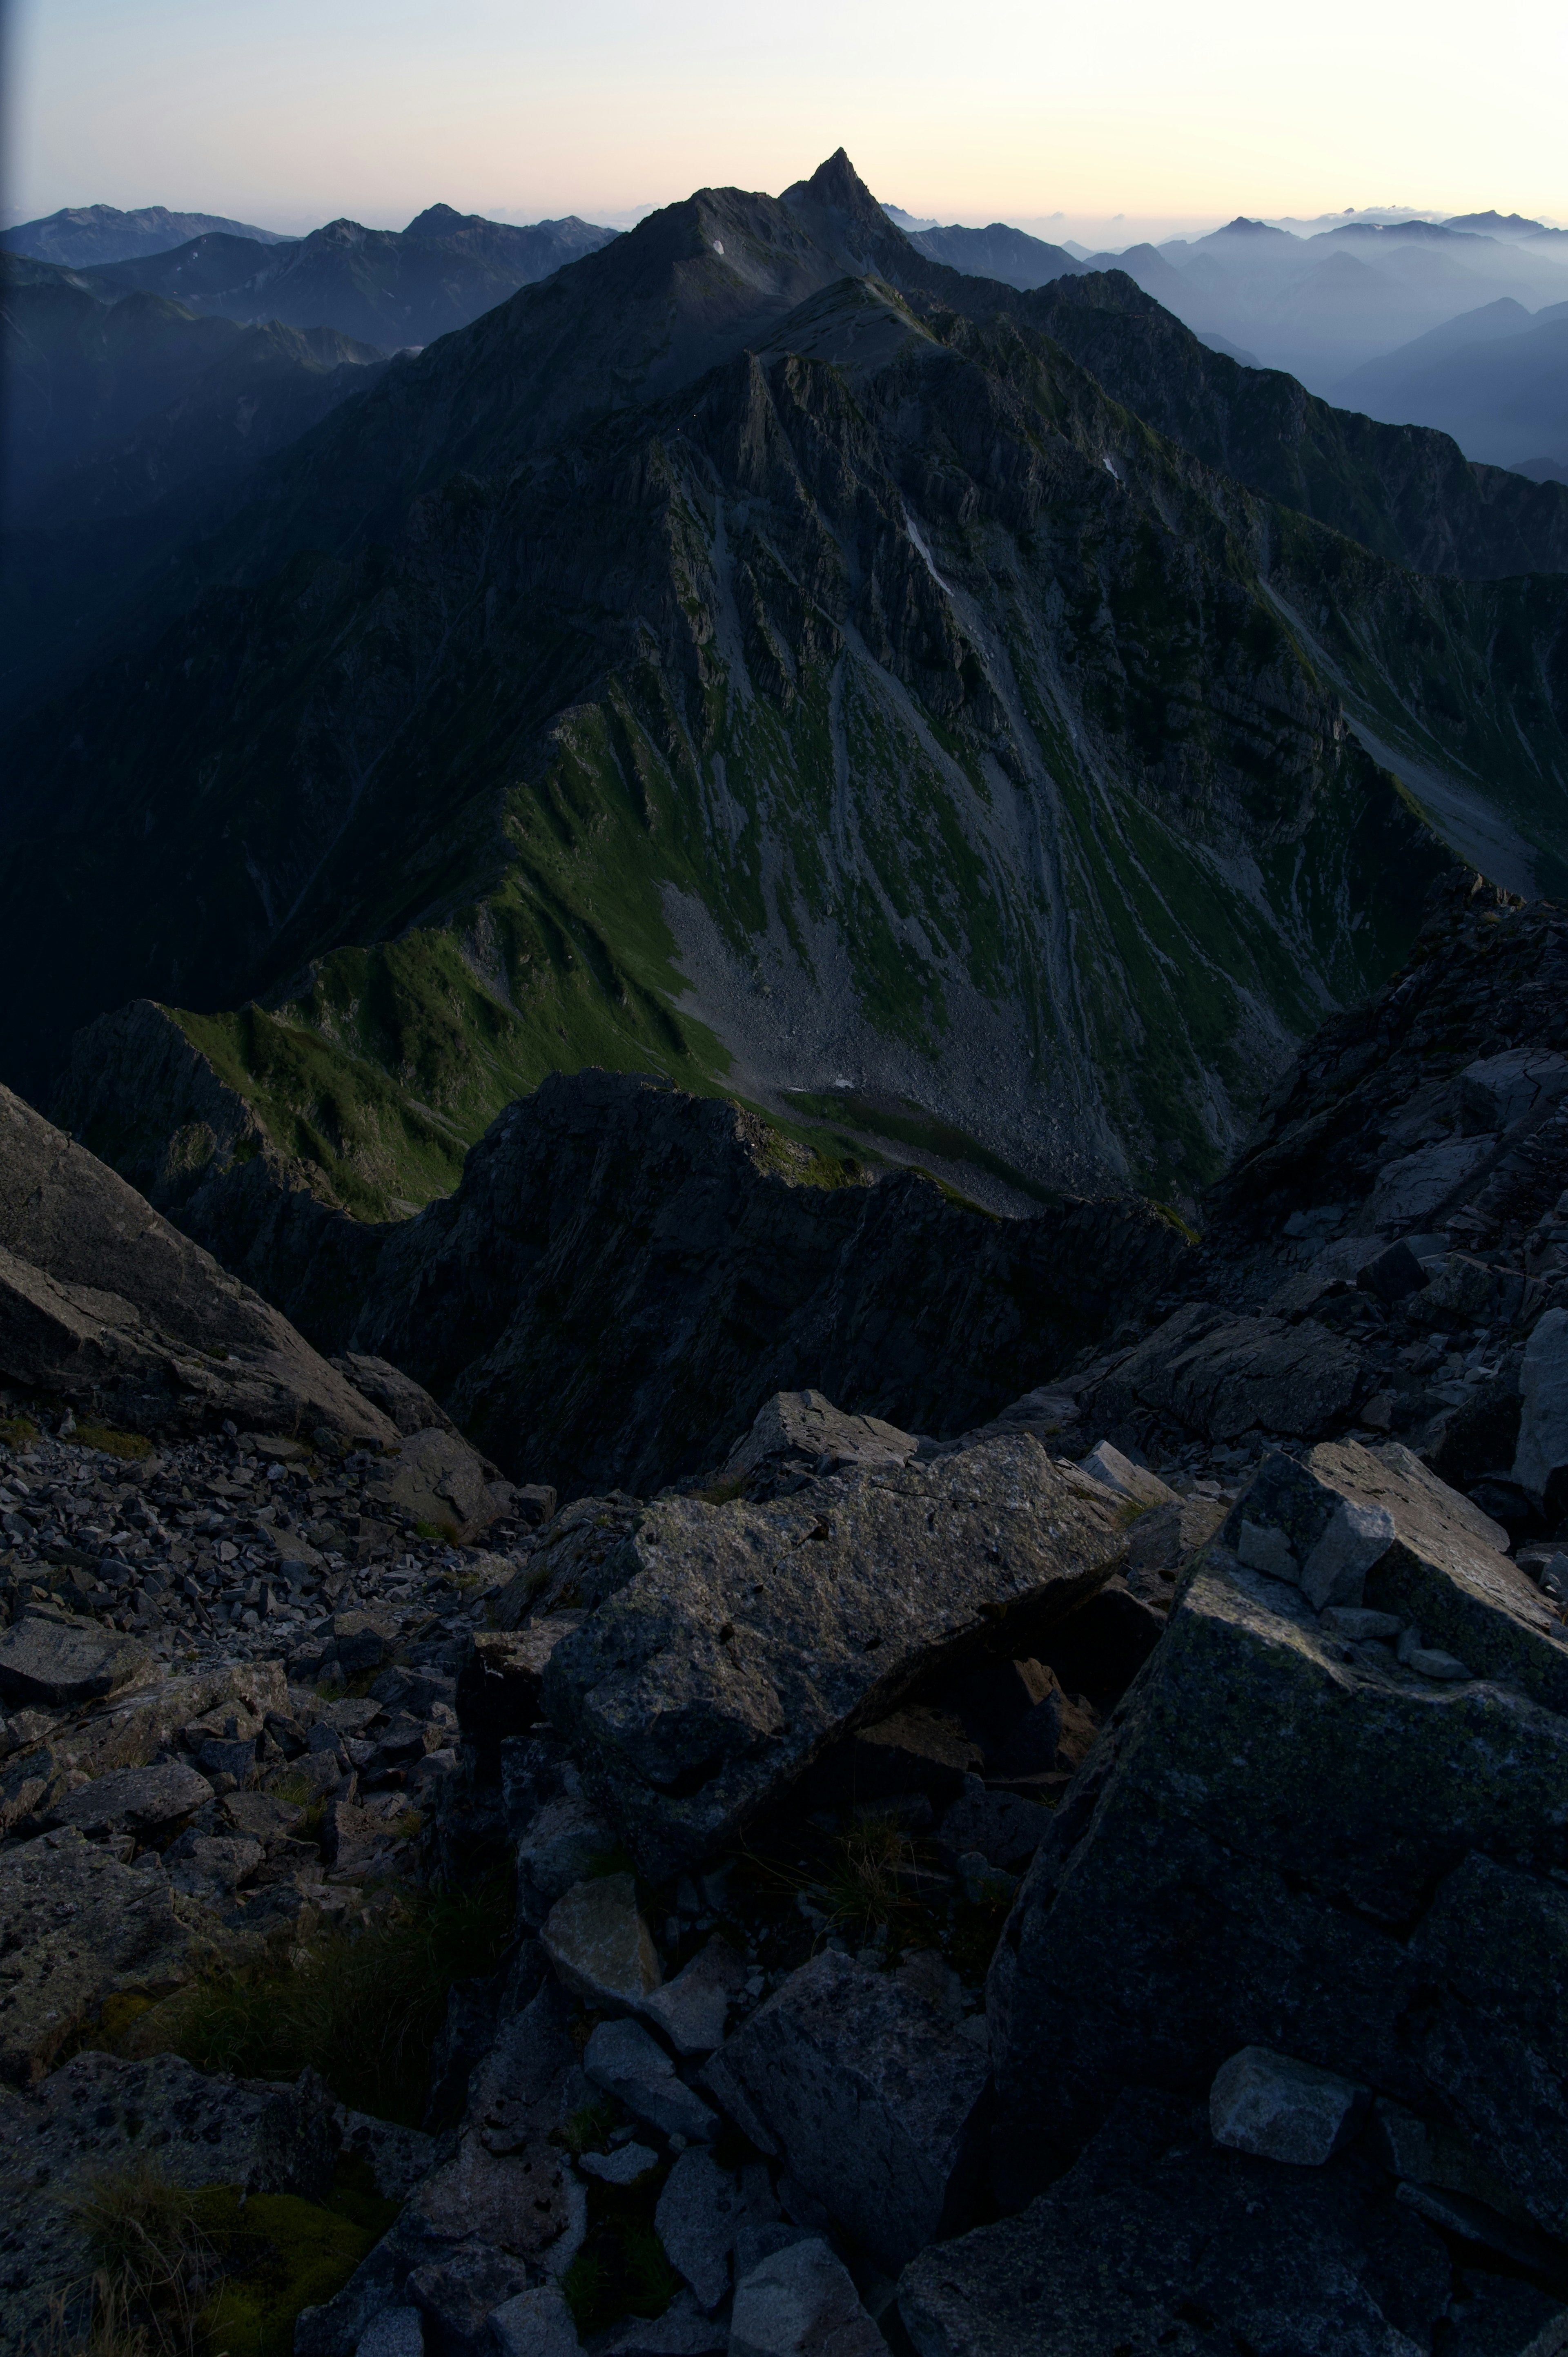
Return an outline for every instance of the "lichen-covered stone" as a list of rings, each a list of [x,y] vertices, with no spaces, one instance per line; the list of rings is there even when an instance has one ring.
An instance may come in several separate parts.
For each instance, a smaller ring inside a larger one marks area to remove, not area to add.
[[[0,1953],[5,1966],[0,1984],[0,2079],[24,2087],[41,2078],[71,2031],[114,1993],[134,1991],[156,1996],[188,1980],[198,1940],[177,1911],[162,1863],[151,1854],[131,1867],[105,1849],[94,1848],[71,1831],[0,1848]]]

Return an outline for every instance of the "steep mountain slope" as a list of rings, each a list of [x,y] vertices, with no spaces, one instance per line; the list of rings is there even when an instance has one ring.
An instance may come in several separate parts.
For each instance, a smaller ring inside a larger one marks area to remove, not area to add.
[[[1027,315],[1090,371],[1112,395],[1198,457],[1257,491],[1359,541],[1381,556],[1418,571],[1484,579],[1532,571],[1568,571],[1568,502],[1553,485],[1532,486],[1499,468],[1471,465],[1450,438],[1428,428],[1388,425],[1334,408],[1278,371],[1244,368],[1211,350],[1151,298],[1114,273],[1062,280],[1026,298]]]
[[[1295,1034],[1397,958],[1444,853],[1355,748],[1257,577],[1267,515],[1142,427],[1036,331],[837,278],[764,334],[780,284],[826,276],[864,231],[833,176],[779,206],[726,194],[613,247],[382,384],[276,468],[285,476],[353,440],[393,395],[416,465],[437,435],[412,430],[419,372],[450,403],[455,364],[473,371],[493,405],[462,421],[493,468],[419,494],[399,545],[297,562],[259,587],[211,593],[145,665],[101,676],[16,743],[18,769],[57,781],[13,867],[70,875],[70,968],[40,938],[18,1036],[62,1044],[72,1021],[135,992],[210,1006],[271,996],[282,1022],[371,1066],[398,1068],[393,1030],[427,1039],[455,966],[489,994],[488,1066],[465,1103],[408,1092],[468,1123],[486,1092],[585,1056],[717,1082],[808,1113],[844,1077],[967,1133],[1033,1181],[1113,1172],[1187,1189],[1221,1159]],[[633,262],[643,300],[589,314],[652,383],[718,336],[719,291],[749,345],[697,383],[541,447],[550,413],[517,397],[534,364],[540,302]],[[478,370],[510,316],[532,328],[510,382]],[[118,716],[132,678],[161,721],[137,738]],[[721,277],[692,230],[737,251]]]
[[[388,347],[420,346],[467,324],[526,285],[612,241],[617,233],[572,219],[524,227],[496,223],[438,204],[422,214],[403,232],[371,231],[342,219],[263,256],[238,238],[205,236],[170,252],[92,272],[91,280],[107,292],[142,288],[175,297],[205,314],[244,320],[269,317],[297,327],[329,325],[345,333]]]
[[[1529,315],[1513,306],[1513,315],[1498,321],[1500,304],[1473,316],[1476,332],[1465,333],[1471,321],[1458,319],[1435,338],[1423,338],[1356,374],[1338,388],[1337,396],[1378,416],[1412,420],[1448,432],[1470,457],[1509,468],[1540,450],[1568,447],[1568,301]]]
[[[0,231],[0,248],[72,269],[111,263],[139,255],[159,253],[193,238],[210,232],[229,234],[267,246],[289,242],[279,233],[218,216],[148,207],[126,212],[106,205],[63,209],[51,215]]]
[[[407,362],[258,472],[253,499],[187,562],[182,619],[12,737],[13,774],[49,785],[11,825],[9,872],[61,879],[55,900],[12,889],[3,913],[26,948],[11,1069],[41,1090],[75,1023],[138,994],[204,1011],[180,1024],[298,1180],[363,1210],[423,1200],[451,1184],[454,1157],[508,1098],[559,1065],[652,1069],[915,1153],[972,1150],[1023,1188],[1112,1178],[1185,1193],[1222,1161],[1296,1036],[1397,963],[1447,851],[1346,731],[1333,681],[1458,772],[1457,815],[1418,784],[1460,842],[1477,793],[1510,856],[1551,877],[1563,857],[1563,582],[1426,583],[1405,568],[1463,544],[1477,566],[1556,527],[1556,490],[1471,470],[1447,442],[1337,417],[1294,385],[1209,354],[1125,280],[1089,274],[1027,295],[947,270],[901,237],[840,156],[780,199],[705,190]]]
[[[1038,239],[1008,224],[994,222],[983,229],[951,225],[911,233],[909,242],[932,258],[960,271],[1026,290],[1085,267],[1061,247]]]

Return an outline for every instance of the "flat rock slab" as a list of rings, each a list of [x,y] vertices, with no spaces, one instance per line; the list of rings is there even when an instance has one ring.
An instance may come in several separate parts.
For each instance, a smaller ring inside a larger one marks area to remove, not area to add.
[[[169,1830],[215,1797],[212,1785],[185,1761],[174,1760],[156,1766],[113,1770],[55,1803],[47,1814],[49,1824],[73,1827],[87,1835],[128,1831],[141,1837]]]
[[[26,2087],[44,2075],[67,2036],[112,1994],[132,1990],[156,1995],[189,1979],[192,1934],[176,1911],[163,1865],[151,1856],[132,1867],[70,1833],[0,1848],[0,1956],[5,1960],[0,1984],[0,2079]]]
[[[1118,1424],[1148,1409],[1172,1417],[1213,1440],[1230,1440],[1257,1427],[1281,1435],[1306,1435],[1333,1424],[1354,1402],[1361,1366],[1356,1345],[1309,1318],[1294,1326],[1270,1316],[1237,1316],[1202,1303],[1185,1304],[1110,1372],[1097,1394],[1096,1418]]]
[[[1209,2124],[1215,2141],[1232,2149],[1296,2166],[1322,2167],[1352,2136],[1369,2103],[1369,2092],[1334,2074],[1262,2048],[1249,2047],[1230,2059],[1216,2075],[1209,2097]]]
[[[1066,2178],[1018,2215],[923,2252],[899,2278],[898,2310],[919,2357],[1232,2357],[1242,2348],[1278,2357],[1406,2357],[1433,2346],[1432,2329],[1448,2305],[1451,2272],[1446,2252],[1431,2229],[1381,2196],[1380,2173],[1341,2163],[1310,2173],[1215,2148],[1201,2105],[1130,2093]]]
[[[621,1543],[618,1587],[553,1653],[543,1682],[544,1706],[644,1873],[655,1881],[700,1862],[794,1779],[827,1744],[889,1709],[915,1680],[1015,1623],[1030,1636],[1083,1599],[1117,1568],[1123,1550],[1119,1510],[1098,1486],[1025,1437],[992,1440],[925,1467],[830,1476],[772,1505],[657,1501]]]
[[[761,2150],[784,2153],[792,2177],[886,2267],[897,2267],[931,2239],[961,2224],[979,2182],[988,2067],[981,2050],[939,2018],[914,1989],[829,1950],[800,1969],[711,2058],[701,2082]]]
[[[634,1878],[628,1873],[596,1877],[575,1884],[551,1909],[541,1935],[542,1946],[564,1985],[593,2006],[608,2009],[635,2009],[661,1982],[659,1955],[638,1908]]]
[[[0,1636],[0,1699],[10,1708],[69,1709],[105,1697],[145,1675],[151,1665],[150,1655],[132,1640],[88,1622],[70,1622],[52,1616],[23,1618]]]
[[[331,2098],[311,2072],[292,2086],[205,2075],[173,2055],[132,2063],[96,2051],[76,2055],[29,2094],[0,2091],[0,2212],[6,2234],[0,2251],[0,2357],[14,2357],[42,2345],[51,2299],[68,2290],[67,2329],[81,2332],[87,2321],[80,2288],[91,2279],[92,2254],[70,2206],[72,2190],[102,2171],[150,2164],[173,2184],[192,2188],[219,2183],[318,2201],[330,2189],[338,2139]]]

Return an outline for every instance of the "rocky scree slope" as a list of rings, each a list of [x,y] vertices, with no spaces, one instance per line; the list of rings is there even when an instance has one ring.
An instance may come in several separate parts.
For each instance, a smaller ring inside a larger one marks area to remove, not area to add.
[[[226,544],[230,576],[270,572],[310,524],[342,554],[297,559],[262,587],[211,590],[146,660],[99,673],[62,714],[36,716],[16,741],[21,772],[69,781],[17,836],[18,866],[71,874],[72,934],[92,943],[66,974],[38,928],[21,1035],[35,1090],[78,1019],[136,991],[210,1007],[260,994],[285,1036],[265,1057],[316,1064],[340,1107],[395,1087],[470,1138],[506,1099],[565,1061],[651,1068],[710,1090],[725,1070],[777,1112],[840,1074],[973,1138],[1036,1184],[1118,1176],[1184,1193],[1219,1168],[1290,1048],[1329,1005],[1358,996],[1402,955],[1445,849],[1360,748],[1265,583],[1274,514],[1142,426],[1024,319],[967,317],[990,293],[904,248],[905,291],[842,278],[847,241],[830,169],[781,202],[708,191],[440,346],[297,448]],[[394,1135],[346,1166],[345,1181],[419,1200]],[[159,728],[126,733],[123,698],[156,678]],[[243,1074],[253,1020],[221,1026],[231,1072]],[[628,371],[641,401],[588,427]],[[1549,701],[1527,716],[1547,761],[1558,728]]]
[[[1568,1695],[1568,1266],[1558,1234],[1568,1075],[1558,974],[1568,915],[1474,887],[1434,913],[1407,969],[1366,1009],[1325,1027],[1239,1169],[1203,1246],[1171,1269],[1171,1315],[1053,1362],[1002,1412],[942,1439],[787,1388],[661,1497],[493,1495],[482,1528],[422,1545],[392,1501],[410,1440],[446,1434],[436,1403],[387,1362],[347,1357],[340,1372],[399,1431],[401,1454],[244,1433],[161,1437],[138,1481],[35,1387],[31,1424],[7,1425],[3,1904],[18,1927],[5,2004],[10,2343],[83,2264],[69,2206],[89,2103],[113,2158],[156,2138],[168,2176],[322,2202],[330,2163],[360,2158],[397,2214],[356,2267],[348,2253],[293,2326],[298,2357],[598,2349],[674,2357],[824,2347],[1076,2356],[1120,2349],[1538,2357],[1568,2340],[1568,2235],[1553,1984],[1562,1952],[1562,1748]],[[211,1969],[280,1937],[305,1970],[327,1923],[366,1944],[422,1878],[459,1883],[500,1860],[514,1878],[512,1942],[495,1970],[453,1986],[421,2129],[379,2126],[317,2087],[214,2079],[178,2058]],[[717,1111],[648,1090],[630,1110],[701,1133]],[[583,1120],[582,1083],[522,1111]],[[902,1180],[826,1199],[912,1205]],[[61,1187],[92,1179],[89,1157],[68,1148]]]

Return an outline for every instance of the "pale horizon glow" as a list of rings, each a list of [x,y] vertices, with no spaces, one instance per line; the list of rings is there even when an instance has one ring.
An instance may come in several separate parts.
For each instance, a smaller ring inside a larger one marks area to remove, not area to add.
[[[605,0],[593,14],[489,0],[11,0],[5,210],[12,221],[91,202],[208,211],[295,233],[338,216],[397,229],[432,201],[519,222],[571,213],[620,226],[705,184],[780,190],[842,145],[879,198],[940,222],[1013,221],[1039,236],[1100,246],[1198,233],[1238,212],[1275,219],[1391,204],[1442,215],[1484,209],[1568,221],[1568,11],[1540,0],[1504,0],[1484,22],[1449,0],[1392,0],[1376,13],[1329,0],[1312,21],[1217,0],[1182,14],[1140,0],[1115,10],[980,0],[961,15],[926,0],[800,0],[788,12],[724,16],[680,0]]]

